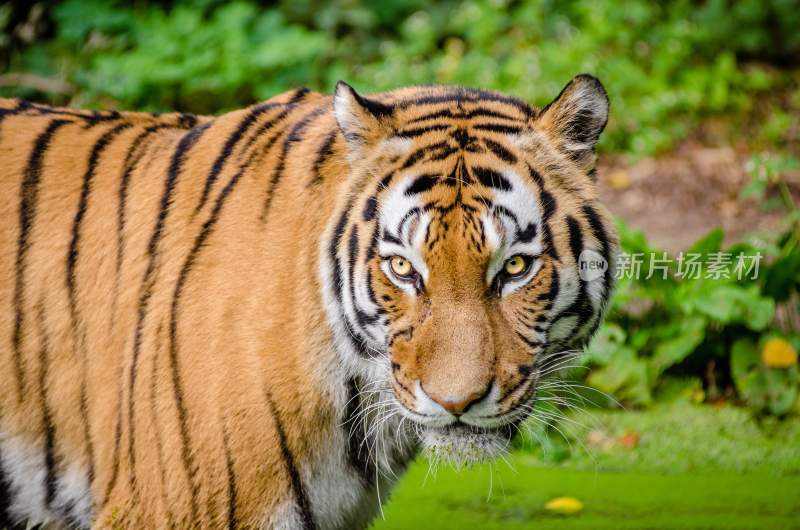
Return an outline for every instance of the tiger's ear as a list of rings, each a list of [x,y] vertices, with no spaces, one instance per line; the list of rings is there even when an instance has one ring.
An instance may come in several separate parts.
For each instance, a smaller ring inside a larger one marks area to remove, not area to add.
[[[350,85],[340,80],[336,85],[333,101],[334,114],[339,128],[342,132],[347,142],[351,157],[357,157],[363,150],[388,134],[393,110],[391,106],[360,96]]]
[[[587,171],[592,169],[596,159],[594,149],[600,135],[606,125],[608,118],[609,100],[606,92],[599,80],[589,74],[580,74],[572,79],[555,99],[542,110],[536,121],[543,128],[549,131],[562,151]]]

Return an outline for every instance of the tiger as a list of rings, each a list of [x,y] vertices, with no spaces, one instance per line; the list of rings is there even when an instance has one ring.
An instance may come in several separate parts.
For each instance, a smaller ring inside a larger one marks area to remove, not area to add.
[[[460,466],[489,461],[503,454],[531,412],[541,380],[569,353],[585,345],[600,323],[613,286],[612,268],[619,241],[611,216],[597,196],[596,144],[608,120],[608,96],[597,78],[582,73],[543,109],[499,92],[448,85],[414,86],[364,96],[340,80],[331,96],[300,88],[221,116],[76,110],[5,98],[0,104],[0,336],[0,529],[37,525],[82,528],[367,528],[405,469],[419,454]]]

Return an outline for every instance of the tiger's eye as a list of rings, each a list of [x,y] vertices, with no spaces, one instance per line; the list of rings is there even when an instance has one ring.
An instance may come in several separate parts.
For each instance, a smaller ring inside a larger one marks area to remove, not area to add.
[[[390,265],[392,270],[397,276],[404,277],[409,276],[413,272],[413,268],[410,262],[404,258],[399,256],[393,256],[390,261]]]
[[[516,276],[524,272],[527,267],[527,263],[524,257],[520,255],[515,255],[508,259],[505,263],[504,267],[504,271],[510,276]]]

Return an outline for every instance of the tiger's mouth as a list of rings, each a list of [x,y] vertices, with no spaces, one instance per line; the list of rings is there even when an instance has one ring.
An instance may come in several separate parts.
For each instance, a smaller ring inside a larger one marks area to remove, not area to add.
[[[423,427],[420,431],[420,436],[423,453],[434,462],[443,461],[453,465],[456,469],[494,460],[506,452],[517,429],[517,421],[495,428],[478,427],[459,422],[441,427]]]

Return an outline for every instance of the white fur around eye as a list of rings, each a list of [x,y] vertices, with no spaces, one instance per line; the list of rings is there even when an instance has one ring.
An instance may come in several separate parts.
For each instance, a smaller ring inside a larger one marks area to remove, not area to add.
[[[385,276],[397,287],[401,289],[410,295],[416,296],[417,292],[413,282],[400,279],[392,270],[390,258],[387,258],[382,260],[380,267]]]
[[[528,284],[537,274],[541,267],[541,261],[537,258],[532,258],[533,262],[531,263],[527,272],[523,275],[517,278],[512,278],[505,281],[500,294],[501,297],[507,296]]]

